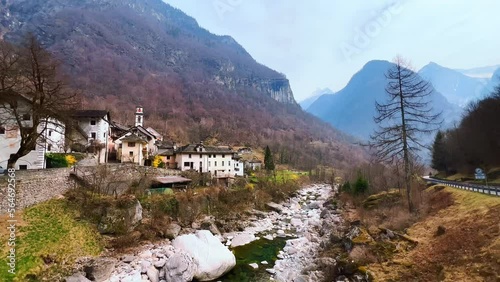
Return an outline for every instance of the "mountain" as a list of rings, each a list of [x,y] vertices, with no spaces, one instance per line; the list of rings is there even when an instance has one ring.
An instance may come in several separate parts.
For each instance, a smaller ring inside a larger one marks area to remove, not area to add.
[[[459,72],[470,77],[483,78],[489,79],[492,78],[494,73],[499,69],[500,69],[500,65],[495,65],[493,66],[481,67],[469,69],[457,69],[455,70]]]
[[[448,101],[461,107],[465,107],[469,102],[483,98],[484,92],[488,79],[467,76],[458,71],[447,68],[432,62],[425,66],[418,72],[421,77],[432,83],[435,89],[446,97]]]
[[[490,94],[495,88],[500,86],[500,68],[498,68],[492,75],[491,79],[490,79],[486,85],[484,90],[483,91],[483,96],[486,96]]]
[[[288,81],[285,76],[255,61],[246,50],[231,37],[215,35],[204,29],[192,18],[160,0],[43,0],[1,0],[0,5],[0,38],[13,43],[20,43],[28,32],[33,33],[45,48],[54,54],[60,62],[64,74],[70,78],[71,86],[84,94],[83,106],[87,108],[110,110],[113,119],[124,124],[132,123],[135,106],[141,105],[145,112],[145,123],[178,142],[198,142],[202,140],[212,140],[232,144],[244,144],[250,146],[270,145],[282,162],[302,167],[310,167],[318,161],[342,166],[351,162],[351,155],[360,156],[361,152],[349,143],[349,138],[312,116],[302,111],[295,101]]]
[[[385,74],[395,64],[385,61],[369,61],[360,71],[353,76],[345,88],[335,94],[324,95],[319,98],[308,108],[308,112],[331,124],[338,129],[362,139],[367,140],[377,127],[373,119],[376,114],[375,101],[384,102],[387,96],[385,89],[387,82]],[[449,103],[444,96],[434,90],[431,96],[431,102],[434,109],[443,111],[443,117],[446,122],[450,124],[457,120],[461,112],[459,108]]]
[[[303,110],[307,110],[307,108],[317,100],[320,96],[330,94],[334,94],[334,92],[328,88],[323,88],[325,89],[319,89],[314,92],[313,92],[311,96],[299,102],[299,104]]]

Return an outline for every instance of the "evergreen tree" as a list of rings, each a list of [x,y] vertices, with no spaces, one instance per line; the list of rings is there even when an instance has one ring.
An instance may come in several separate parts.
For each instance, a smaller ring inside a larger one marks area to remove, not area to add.
[[[275,168],[275,166],[272,154],[270,149],[269,146],[266,146],[265,152],[264,163],[265,169],[268,171],[273,171]]]
[[[445,135],[442,131],[438,131],[435,138],[432,149],[432,162],[431,167],[436,170],[442,172],[447,172],[447,162],[446,164],[447,158],[446,154],[447,155],[445,143]]]

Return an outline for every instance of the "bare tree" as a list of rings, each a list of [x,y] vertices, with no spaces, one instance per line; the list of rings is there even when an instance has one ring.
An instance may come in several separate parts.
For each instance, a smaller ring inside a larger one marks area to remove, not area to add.
[[[13,168],[18,160],[36,148],[37,142],[43,141],[47,128],[53,123],[58,129],[67,119],[66,113],[76,105],[76,94],[69,91],[57,74],[57,64],[51,54],[44,50],[34,36],[30,34],[26,38],[21,47],[14,46],[6,42],[0,42],[0,125],[12,132],[20,132],[20,145],[17,151],[10,155],[7,166]]]
[[[440,118],[440,113],[435,112],[430,103],[430,97],[433,91],[432,85],[425,81],[416,73],[411,68],[408,62],[398,56],[395,61],[395,65],[385,74],[388,81],[386,88],[388,98],[386,102],[381,104],[376,101],[377,116],[373,119],[379,124],[379,128],[372,135],[371,147],[375,150],[377,158],[381,161],[391,163],[395,163],[403,159],[404,173],[404,182],[408,203],[408,207],[410,212],[414,211],[411,195],[411,175],[412,166],[411,162],[413,158],[420,149],[426,147],[421,143],[420,138],[423,134],[429,134],[436,130],[441,123]]]

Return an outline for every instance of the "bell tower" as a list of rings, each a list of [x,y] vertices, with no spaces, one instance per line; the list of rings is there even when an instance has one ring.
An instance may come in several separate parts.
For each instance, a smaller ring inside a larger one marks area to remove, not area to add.
[[[142,106],[138,106],[136,107],[135,118],[135,126],[143,126],[143,121],[144,117],[143,108]]]

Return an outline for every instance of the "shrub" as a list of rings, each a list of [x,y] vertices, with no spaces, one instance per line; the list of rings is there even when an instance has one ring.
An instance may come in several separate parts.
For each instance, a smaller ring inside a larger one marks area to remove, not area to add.
[[[354,194],[360,195],[358,194],[364,194],[368,189],[368,181],[360,174],[357,179],[354,185]]]
[[[352,192],[352,188],[350,183],[351,182],[347,181],[342,185],[341,189],[343,192],[350,193]]]
[[[153,167],[158,168],[165,168],[166,165],[165,164],[162,160],[161,156],[158,156],[158,155],[154,157],[152,164]]]
[[[51,153],[47,153],[46,156],[46,164],[47,168],[61,168],[68,167],[68,162],[64,154]]]

